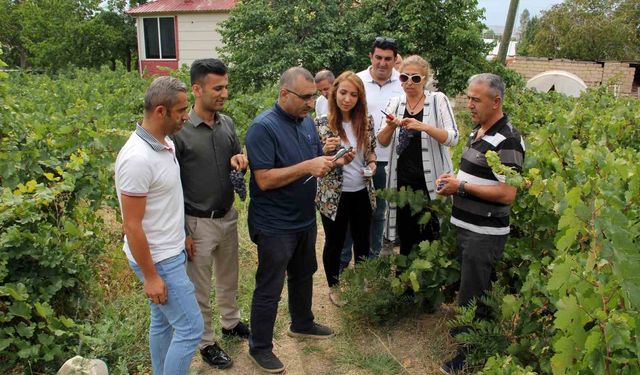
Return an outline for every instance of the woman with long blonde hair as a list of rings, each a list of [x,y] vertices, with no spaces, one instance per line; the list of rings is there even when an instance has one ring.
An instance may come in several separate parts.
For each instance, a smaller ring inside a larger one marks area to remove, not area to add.
[[[391,145],[391,152],[389,162],[389,172],[387,176],[387,188],[394,189],[409,188],[414,191],[422,191],[430,199],[435,199],[437,187],[435,181],[442,173],[451,172],[453,168],[448,147],[457,145],[459,137],[457,126],[447,96],[442,93],[427,90],[426,85],[429,78],[429,64],[420,56],[414,55],[403,59],[400,68],[400,79],[405,94],[391,99],[386,111],[390,115],[377,136],[378,142],[384,146]],[[394,204],[389,204],[385,231],[387,239],[394,240],[397,234],[400,240],[400,254],[407,255],[422,241],[431,241],[439,238],[439,221],[435,213],[431,211],[431,220],[425,225],[418,224],[423,213],[413,214],[409,205],[399,208]]]

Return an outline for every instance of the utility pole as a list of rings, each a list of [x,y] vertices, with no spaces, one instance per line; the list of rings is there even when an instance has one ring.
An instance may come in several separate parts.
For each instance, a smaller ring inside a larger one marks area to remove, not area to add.
[[[519,4],[519,0],[510,0],[510,4],[505,27],[502,37],[501,43],[499,49],[497,58],[499,63],[506,66],[506,57],[512,33],[518,6]]]

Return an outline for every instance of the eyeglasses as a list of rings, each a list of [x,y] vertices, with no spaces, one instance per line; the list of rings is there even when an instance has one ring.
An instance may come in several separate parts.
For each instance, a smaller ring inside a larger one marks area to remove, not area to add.
[[[287,89],[284,89],[288,92],[293,94],[304,101],[307,102],[313,101],[317,99],[319,95],[318,92],[314,93],[315,94],[301,95],[291,90]]]
[[[399,77],[399,80],[403,83],[407,82],[410,79],[412,83],[418,84],[423,81],[424,76],[418,74],[414,74],[410,75],[405,73],[401,73]]]
[[[392,38],[382,37],[380,36],[375,38],[374,45],[377,46],[387,45],[388,46],[396,46],[396,40]]]

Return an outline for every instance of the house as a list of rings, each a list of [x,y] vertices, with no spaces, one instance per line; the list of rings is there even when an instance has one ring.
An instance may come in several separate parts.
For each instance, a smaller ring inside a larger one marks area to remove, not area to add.
[[[160,67],[176,69],[185,64],[189,66],[195,59],[218,57],[217,48],[223,45],[221,36],[217,30],[219,24],[228,18],[230,10],[235,6],[237,0],[157,0],[132,8],[127,12],[136,19],[139,62],[139,70],[142,72],[146,70],[148,74],[166,74]]]
[[[496,43],[492,50],[487,54],[487,60],[492,60],[496,58],[498,54],[501,43],[501,40],[488,39],[486,38],[482,40],[486,43],[484,44],[489,44]],[[509,42],[507,50],[507,59],[511,59],[515,57],[517,53],[516,54],[516,49],[518,42],[513,40]]]

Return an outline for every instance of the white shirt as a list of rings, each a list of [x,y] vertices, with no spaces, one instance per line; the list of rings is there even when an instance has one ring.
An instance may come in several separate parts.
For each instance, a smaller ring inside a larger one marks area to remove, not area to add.
[[[401,96],[403,91],[399,77],[399,72],[394,69],[388,81],[382,86],[370,76],[370,67],[356,74],[363,80],[367,101],[368,112],[374,118],[374,130],[376,135],[384,123],[384,115],[381,111],[387,107],[389,100],[393,97]],[[375,151],[378,161],[384,162],[388,162],[390,155],[390,151],[389,146],[381,146],[378,142]]]
[[[321,95],[317,98],[315,106],[316,117],[320,117],[323,115],[328,115],[328,100],[322,95]]]
[[[363,150],[358,150],[354,159],[348,164],[343,167],[343,178],[342,191],[347,192],[358,192],[366,187],[363,175],[364,161],[364,154]],[[356,149],[357,147],[357,139],[352,126],[351,122],[345,123],[344,121],[342,125],[349,142],[349,145]]]
[[[146,203],[142,226],[148,242],[151,255],[154,263],[177,255],[184,250],[185,237],[183,192],[180,177],[179,165],[175,156],[175,148],[173,142],[167,137],[165,138],[166,146],[159,142],[139,125],[136,130],[130,137],[117,156],[115,167],[115,177],[116,189],[120,205],[122,207],[121,195],[134,196],[146,196]],[[130,261],[135,263],[125,235],[123,250]]]

